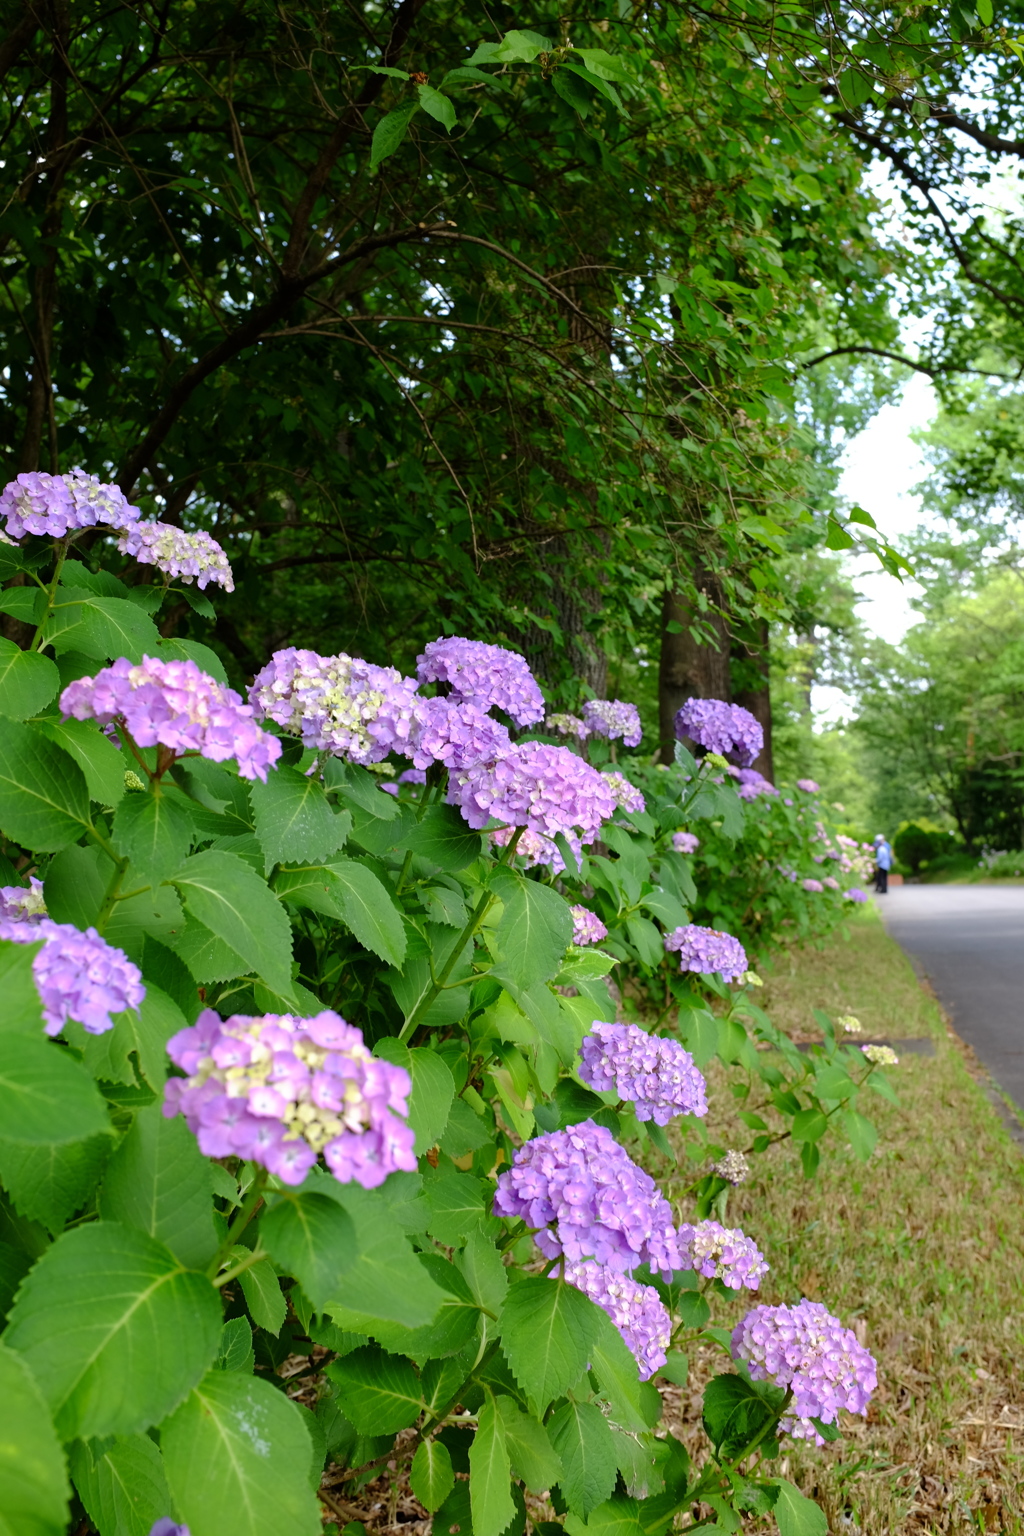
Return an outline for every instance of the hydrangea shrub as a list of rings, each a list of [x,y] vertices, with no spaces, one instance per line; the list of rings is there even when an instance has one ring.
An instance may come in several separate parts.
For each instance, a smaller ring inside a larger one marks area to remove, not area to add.
[[[385,1467],[405,1478],[441,1535],[514,1536],[554,1515],[569,1535],[663,1536],[681,1512],[703,1506],[733,1530],[745,1512],[774,1513],[783,1536],[823,1532],[821,1512],[772,1468],[786,1437],[835,1439],[840,1411],[863,1413],[875,1380],[871,1357],[823,1306],[796,1298],[735,1313],[740,1294],[770,1286],[772,1256],[727,1221],[728,1197],[771,1143],[792,1143],[810,1174],[833,1131],[868,1157],[876,1134],[856,1104],[867,1079],[887,1094],[886,1053],[842,1044],[823,1015],[823,1045],[801,1055],[753,1001],[750,925],[734,933],[702,873],[779,795],[747,795],[714,749],[659,772],[636,756],[606,774],[602,754],[637,748],[640,717],[623,701],[587,701],[579,717],[551,717],[525,659],[500,647],[449,635],[426,644],[413,677],[361,658],[288,649],[270,657],[243,699],[201,642],[162,638],[155,619],[165,598],[209,612],[192,584],[232,586],[229,565],[210,535],[147,533],[118,490],[77,473],[23,476],[2,494],[4,609],[35,627],[28,650],[0,641],[0,954],[5,996],[0,1053],[0,1383],[8,1416],[0,1478],[0,1517],[34,1535],[316,1536],[324,1517],[348,1518],[337,1480],[354,1491]],[[687,1348],[700,1340],[725,1354],[703,1400],[709,1453],[693,1464],[673,1435],[659,1433],[660,1383],[684,1380]],[[743,1149],[715,1145],[705,1070],[714,1058],[732,1074],[751,1140]],[[78,556],[73,541],[86,528],[141,565],[142,585],[128,586]],[[710,727],[750,755],[746,722],[710,710]],[[686,1204],[673,1207],[656,1177],[682,1163]],[[793,815],[817,827],[811,789]]]

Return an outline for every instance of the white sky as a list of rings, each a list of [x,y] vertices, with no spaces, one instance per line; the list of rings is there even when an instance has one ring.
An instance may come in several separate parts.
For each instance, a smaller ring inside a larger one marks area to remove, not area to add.
[[[925,465],[920,450],[910,439],[911,432],[929,425],[937,409],[934,392],[927,376],[915,373],[905,386],[899,403],[882,407],[864,431],[853,438],[841,458],[842,474],[838,487],[839,494],[870,512],[880,531],[892,543],[911,531],[920,519],[920,498],[911,494],[911,487],[924,477]],[[909,598],[920,590],[911,580],[900,581],[881,570],[873,556],[858,556],[847,561],[859,595],[858,614],[868,629],[896,644],[918,616],[909,607]],[[812,703],[819,725],[828,725],[853,712],[853,702],[839,688],[819,687],[812,689]]]

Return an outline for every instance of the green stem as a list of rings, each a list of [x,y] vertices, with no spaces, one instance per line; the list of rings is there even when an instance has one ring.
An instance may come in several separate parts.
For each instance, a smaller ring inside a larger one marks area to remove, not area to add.
[[[400,1042],[409,1037],[417,1026],[421,1018],[425,1014],[444,988],[449,976],[469,939],[474,935],[495,898],[493,893],[485,890],[461,932],[440,972],[405,1023],[398,1037]]]
[[[100,910],[95,922],[95,927],[99,933],[103,934],[108,921],[119,898],[120,889],[130,862],[127,858],[119,858],[115,857],[115,867],[110,879]]]
[[[66,538],[58,542],[54,572],[47,589],[47,606],[28,649],[33,652],[41,649],[43,632],[54,610],[57,586],[67,556],[70,540]]]
[[[268,1257],[267,1252],[258,1247],[243,1259],[222,1274],[213,1279],[213,1283],[216,1288],[221,1288],[246,1270],[252,1267],[258,1262]]]
[[[266,1170],[260,1170],[230,1226],[227,1234],[206,1272],[211,1279],[216,1275],[225,1258],[246,1228],[262,1199],[267,1177]]]

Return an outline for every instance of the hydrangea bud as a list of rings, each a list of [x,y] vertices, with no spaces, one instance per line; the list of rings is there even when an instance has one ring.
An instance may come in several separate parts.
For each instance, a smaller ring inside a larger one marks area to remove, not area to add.
[[[634,1104],[637,1118],[663,1126],[676,1116],[688,1114],[702,1116],[707,1114],[706,1083],[689,1052],[676,1041],[647,1033],[636,1025],[595,1021],[590,1032],[582,1042],[579,1075],[582,1081],[597,1092],[616,1091],[623,1100]]]
[[[895,1066],[899,1064],[899,1058],[891,1047],[885,1045],[871,1044],[864,1044],[860,1048],[864,1055],[873,1065],[886,1066]]]
[[[747,1180],[750,1173],[750,1165],[745,1155],[737,1150],[728,1150],[717,1162],[712,1165],[712,1172],[736,1187]]]
[[[859,1034],[863,1032],[863,1027],[860,1021],[857,1017],[850,1015],[838,1016],[836,1021],[846,1033],[850,1033]]]

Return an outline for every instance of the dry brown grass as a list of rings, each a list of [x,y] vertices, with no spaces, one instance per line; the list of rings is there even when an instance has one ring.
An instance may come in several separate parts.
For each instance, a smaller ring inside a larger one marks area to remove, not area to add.
[[[791,1144],[782,1144],[758,1161],[758,1177],[735,1192],[728,1219],[755,1237],[772,1266],[759,1298],[769,1302],[794,1301],[802,1295],[824,1302],[860,1335],[879,1360],[880,1385],[866,1422],[846,1416],[843,1440],[831,1448],[794,1450],[789,1471],[825,1507],[832,1532],[881,1536],[917,1536],[984,1531],[1024,1534],[1024,1385],[1018,1368],[1024,1342],[1024,1159],[972,1075],[976,1068],[874,913],[868,911],[822,949],[791,953],[765,974],[764,1005],[775,1021],[795,1035],[814,1032],[812,1008],[858,1015],[870,1036],[934,1036],[935,1058],[905,1056],[890,1074],[901,1096],[899,1109],[874,1096],[865,1108],[880,1128],[880,1144],[866,1166],[835,1144],[814,1181],[805,1180]],[[743,1146],[741,1128],[729,1135],[729,1095],[716,1083],[709,1128],[715,1140]],[[677,1409],[680,1431],[696,1429],[701,1364]]]

